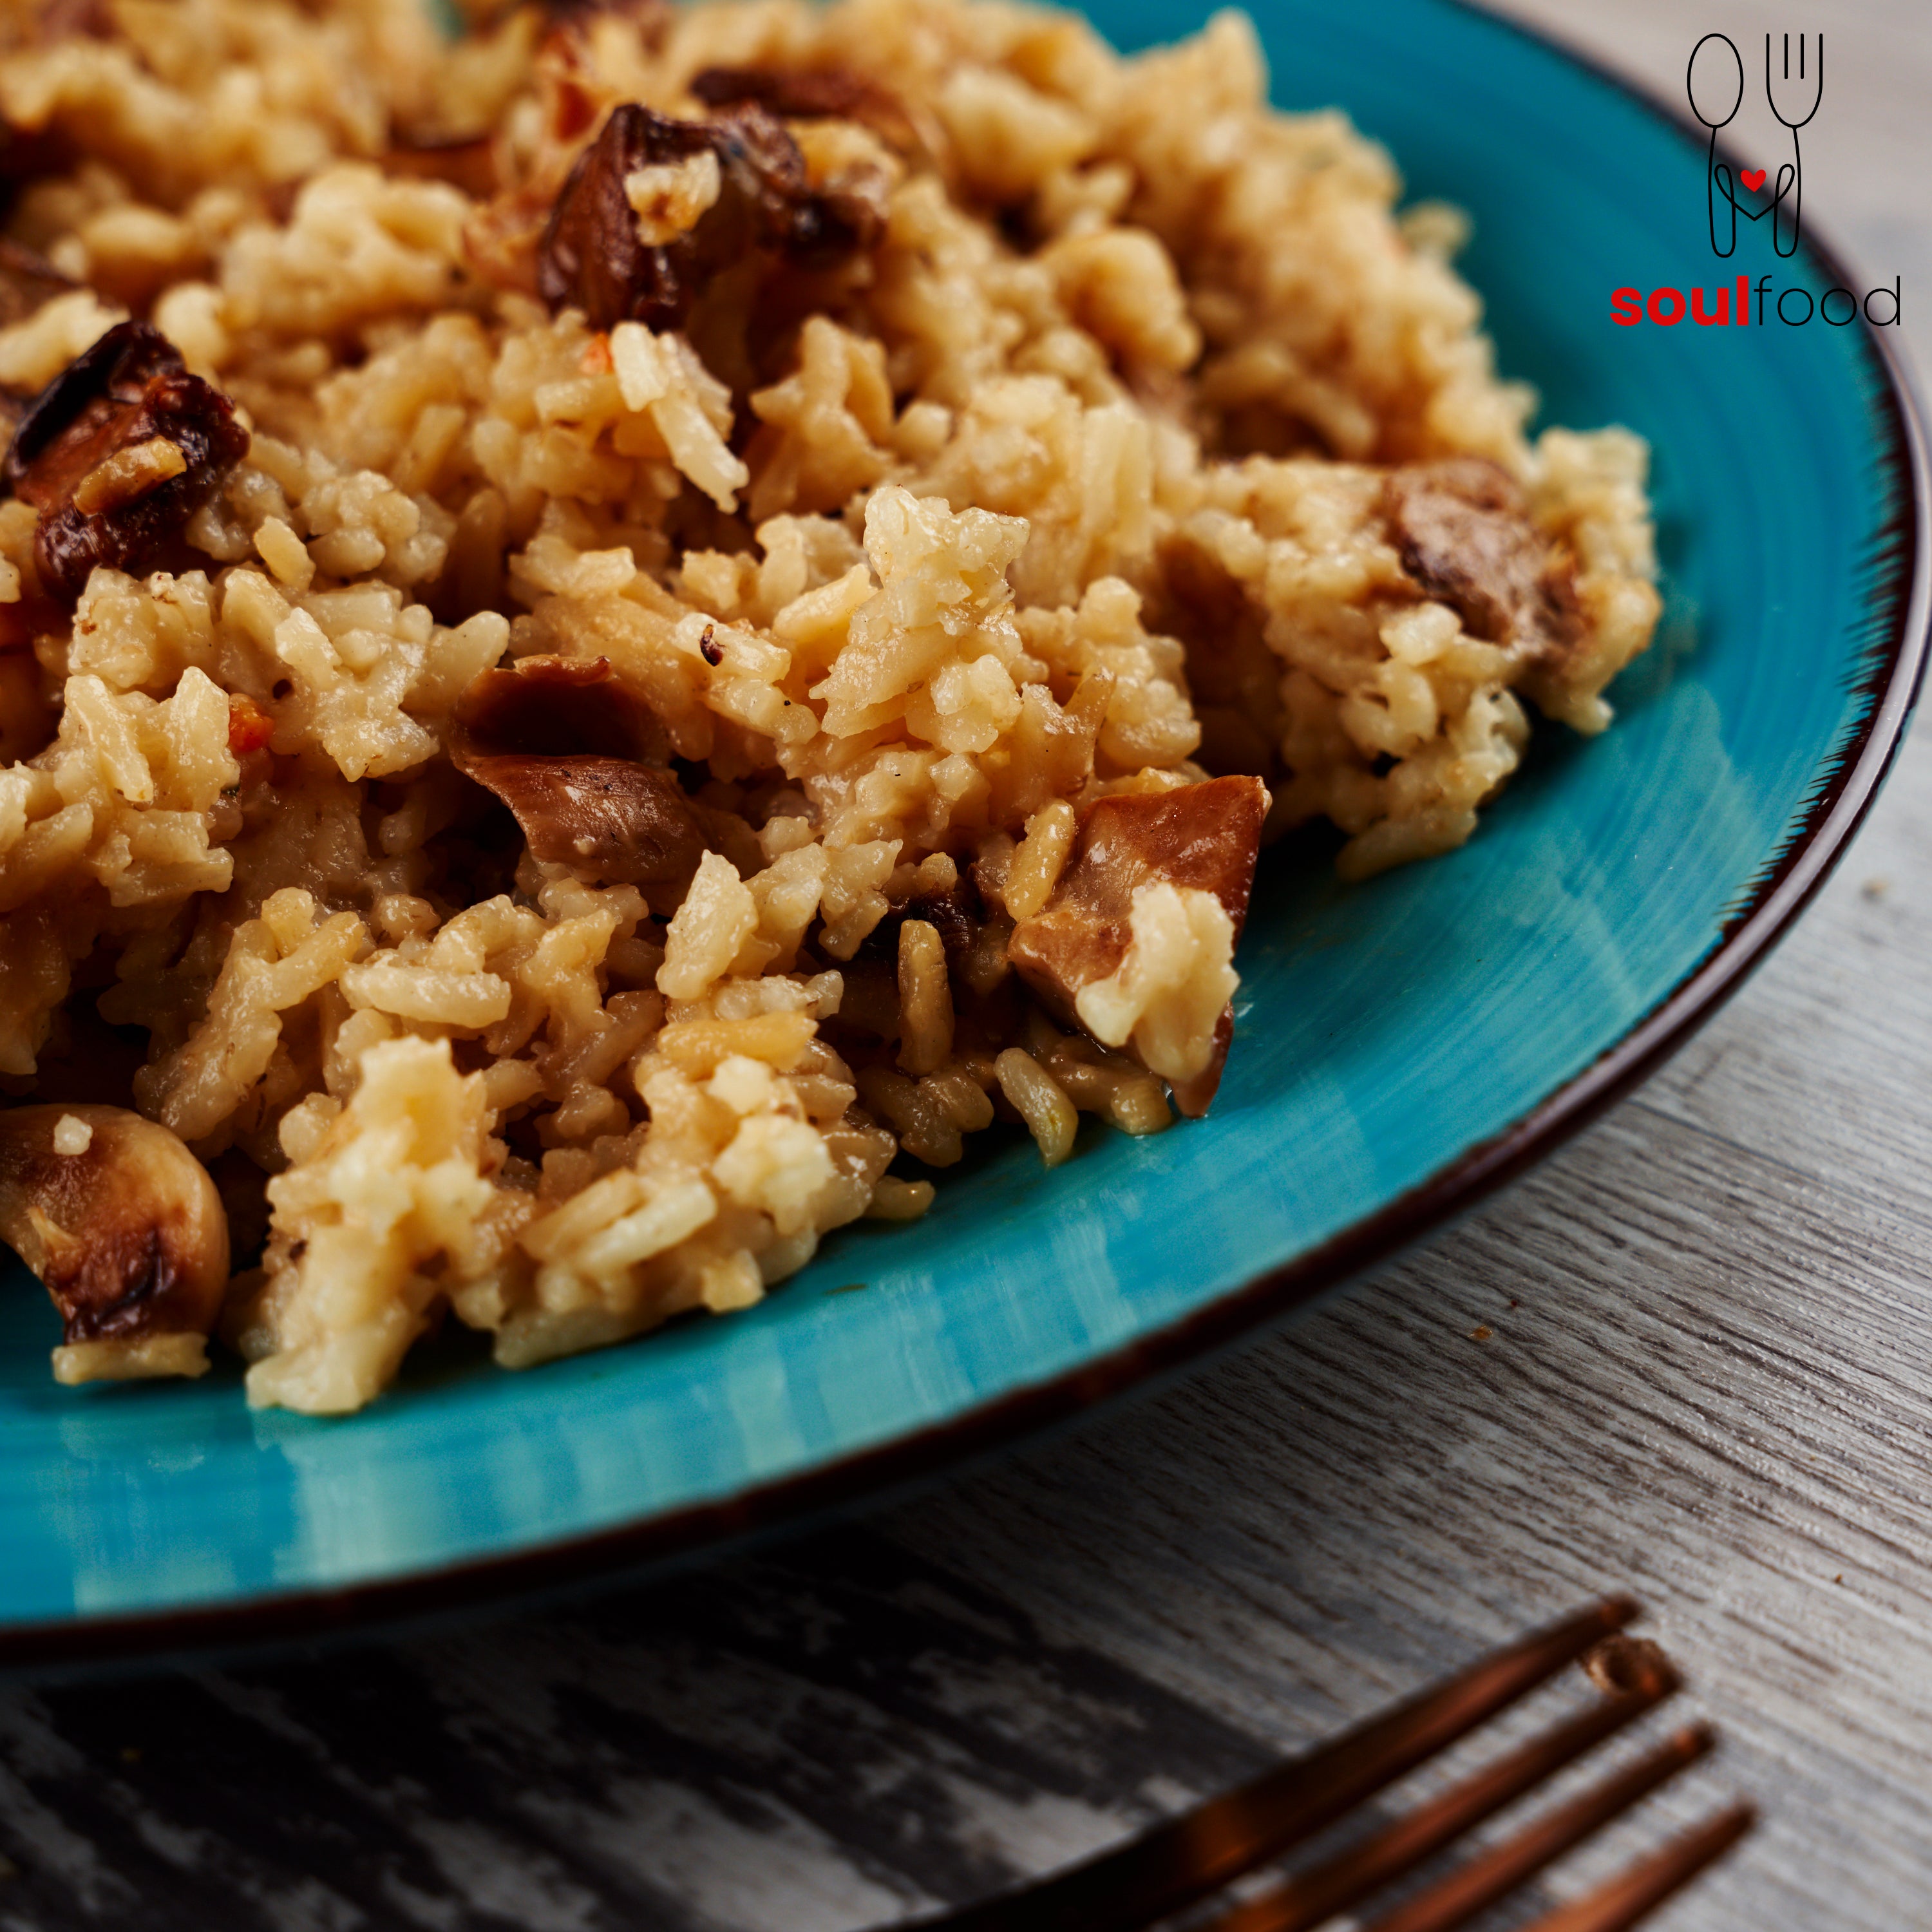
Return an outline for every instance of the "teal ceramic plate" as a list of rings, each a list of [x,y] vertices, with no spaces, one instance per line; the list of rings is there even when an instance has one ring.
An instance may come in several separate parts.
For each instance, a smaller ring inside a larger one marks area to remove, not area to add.
[[[1341,104],[1398,156],[1413,195],[1451,198],[1476,218],[1466,269],[1485,296],[1504,369],[1539,385],[1552,421],[1630,424],[1652,440],[1668,607],[1658,645],[1617,686],[1618,725],[1591,745],[1545,730],[1527,766],[1463,851],[1347,890],[1292,854],[1268,862],[1242,950],[1239,1025],[1227,1080],[1210,1118],[1143,1142],[1090,1128],[1077,1159],[1049,1176],[1024,1142],[946,1184],[924,1222],[850,1231],[758,1310],[518,1376],[446,1358],[346,1422],[248,1412],[232,1370],[194,1384],[70,1392],[48,1378],[52,1312],[22,1274],[0,1299],[0,1660],[24,1662],[228,1640],[421,1607],[685,1550],[921,1472],[1074,1409],[1305,1301],[1454,1213],[1554,1145],[1678,1044],[1762,956],[1821,880],[1872,799],[1911,709],[1926,632],[1924,461],[1882,328],[1616,325],[1612,290],[1719,286],[1742,270],[1817,296],[1850,280],[1812,242],[1786,260],[1754,232],[1727,263],[1710,254],[1704,134],[1519,31],[1438,0],[1302,10],[1264,0],[1259,22],[1285,106]],[[1172,38],[1199,25],[1199,0],[1100,0],[1098,23],[1124,46]]]

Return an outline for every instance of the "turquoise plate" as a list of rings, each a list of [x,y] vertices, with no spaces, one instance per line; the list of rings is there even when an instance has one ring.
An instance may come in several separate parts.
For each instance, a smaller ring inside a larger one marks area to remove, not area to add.
[[[1341,104],[1398,156],[1413,195],[1450,198],[1476,218],[1466,269],[1486,297],[1504,368],[1540,386],[1551,421],[1629,424],[1652,440],[1668,607],[1658,645],[1616,688],[1618,724],[1593,744],[1552,729],[1465,850],[1345,890],[1306,854],[1271,856],[1242,950],[1238,1029],[1227,1080],[1210,1118],[1143,1142],[1090,1128],[1075,1160],[1049,1176],[1028,1144],[1009,1144],[941,1186],[935,1209],[914,1227],[852,1230],[757,1310],[518,1376],[446,1355],[351,1420],[249,1412],[232,1368],[194,1384],[67,1391],[48,1378],[52,1312],[23,1274],[8,1286],[0,1333],[0,1662],[142,1652],[388,1615],[680,1552],[868,1492],[1070,1412],[1304,1302],[1457,1211],[1544,1153],[1659,1061],[1761,957],[1826,874],[1874,794],[1911,709],[1927,629],[1923,449],[1882,328],[1614,325],[1611,290],[1727,284],[1742,269],[1819,294],[1848,278],[1811,240],[1790,261],[1748,232],[1732,262],[1714,262],[1706,225],[1704,134],[1548,45],[1443,0],[1395,0],[1371,8],[1264,7],[1260,24],[1286,106]],[[1098,23],[1125,46],[1173,38],[1200,24],[1199,0],[1103,0]]]

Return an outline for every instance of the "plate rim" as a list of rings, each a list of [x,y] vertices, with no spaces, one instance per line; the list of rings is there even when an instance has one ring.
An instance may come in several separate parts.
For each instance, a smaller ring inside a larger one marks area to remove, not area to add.
[[[1586,1066],[1503,1128],[1323,1243],[1143,1336],[1067,1370],[837,1459],[698,1504],[557,1540],[364,1582],[299,1588],[166,1610],[45,1618],[0,1628],[0,1670],[10,1672],[172,1657],[325,1636],[556,1592],[592,1579],[712,1556],[757,1534],[789,1528],[842,1507],[886,1497],[1180,1372],[1365,1274],[1477,1205],[1562,1146],[1648,1076],[1722,1006],[1791,928],[1840,860],[1888,776],[1916,705],[1932,642],[1932,472],[1922,401],[1906,356],[1860,316],[1858,335],[1880,378],[1869,401],[1881,470],[1896,495],[1872,592],[1874,602],[1903,588],[1891,634],[1850,690],[1871,698],[1869,713],[1819,770],[1810,800],[1784,848],[1726,914],[1717,945]],[[1696,143],[1706,138],[1670,100],[1565,39],[1468,0],[1436,2],[1556,53]],[[1805,238],[1806,252],[1841,283],[1847,273],[1842,256],[1813,228]]]

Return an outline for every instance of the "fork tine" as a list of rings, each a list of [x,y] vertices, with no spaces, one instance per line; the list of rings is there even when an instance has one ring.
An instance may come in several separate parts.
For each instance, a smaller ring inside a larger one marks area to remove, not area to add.
[[[1456,1676],[1325,1745],[1274,1769],[1048,1881],[923,1924],[922,1932],[1135,1932],[1210,1894],[1240,1874],[1293,1847],[1514,1702],[1640,1613],[1634,1599],[1618,1595],[1487,1656]]]
[[[1752,1828],[1757,1818],[1754,1806],[1742,1802],[1667,1844],[1660,1851],[1593,1892],[1540,1918],[1523,1932],[1624,1932],[1716,1859]]]
[[[1603,1700],[1477,1772],[1466,1780],[1318,1864],[1293,1875],[1276,1892],[1234,1907],[1213,1922],[1210,1932],[1306,1932],[1403,1875],[1676,1693],[1682,1680],[1666,1669],[1654,1671],[1639,1690]]]
[[[1369,1928],[1366,1932],[1448,1932],[1468,1924],[1489,1906],[1709,1750],[1716,1740],[1709,1726],[1700,1724],[1676,1732],[1660,1747],[1565,1804],[1539,1817],[1516,1836],[1477,1856]]]

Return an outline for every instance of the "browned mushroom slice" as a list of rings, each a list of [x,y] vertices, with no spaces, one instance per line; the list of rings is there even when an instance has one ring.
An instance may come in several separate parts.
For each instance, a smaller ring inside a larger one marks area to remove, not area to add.
[[[544,13],[557,26],[580,29],[602,15],[632,21],[636,25],[646,50],[655,52],[661,47],[674,15],[668,0],[543,0]]]
[[[0,656],[10,653],[32,653],[34,640],[44,634],[64,635],[71,627],[70,614],[49,598],[23,590],[21,596],[12,603],[0,605]]]
[[[971,950],[986,921],[986,908],[970,872],[962,872],[946,890],[923,891],[892,908],[866,937],[856,958],[897,961],[900,928],[908,918],[932,925],[938,933],[950,964],[956,965]]]
[[[781,123],[755,103],[744,103],[707,122],[681,121],[635,104],[619,106],[573,167],[556,200],[538,252],[538,290],[553,310],[574,304],[598,329],[632,319],[658,331],[680,326],[711,279],[756,247],[776,250],[802,267],[822,267],[871,245],[880,233],[880,215],[872,202],[856,194],[813,192],[806,184],[802,156]],[[717,195],[688,229],[660,242],[646,241],[626,185],[639,172],[707,156],[716,158]]]
[[[64,1322],[64,1346],[55,1352],[55,1375],[64,1382],[200,1373],[206,1369],[205,1342],[220,1305],[228,1275],[229,1234],[218,1194],[206,1171],[173,1132],[128,1110],[102,1105],[22,1106],[0,1114],[0,1234],[44,1283]]]
[[[646,887],[680,885],[689,881],[707,848],[704,832],[674,775],[666,769],[589,754],[541,756],[509,754],[458,761],[461,769],[500,799],[514,815],[532,854],[541,860],[566,865],[591,878]]]
[[[70,170],[79,159],[75,142],[58,122],[32,125],[0,113],[0,210],[10,205],[18,190],[28,183]],[[12,52],[22,46],[46,44],[40,25],[10,15],[9,9],[0,8],[0,53]]]
[[[646,244],[625,189],[627,178],[644,168],[692,159],[715,151],[703,124],[679,122],[636,104],[619,106],[574,166],[555,202],[537,256],[538,290],[554,310],[572,304],[582,309],[593,327],[606,329],[626,319],[639,320],[656,329],[674,327],[682,321],[702,284],[750,244],[749,226],[740,198],[720,199],[692,231],[666,245]]]
[[[869,78],[840,67],[805,68],[757,66],[717,66],[702,70],[690,82],[694,97],[713,108],[753,102],[776,116],[791,119],[842,118],[868,124],[894,147],[910,151],[919,145],[916,133],[898,98]]]
[[[932,924],[938,932],[950,965],[956,965],[970,954],[985,920],[984,908],[970,874],[962,874],[950,889],[922,894],[908,902],[902,917],[909,917]]]
[[[382,158],[382,169],[392,176],[442,182],[454,187],[476,202],[486,202],[497,191],[497,168],[494,142],[489,136],[418,136],[406,130],[397,130]]]
[[[536,656],[481,675],[464,691],[453,712],[449,747],[453,763],[508,806],[535,856],[607,882],[674,887],[688,883],[709,844],[702,814],[662,761],[668,751],[661,726],[646,705],[601,658],[587,662]]]
[[[247,452],[250,440],[226,396],[187,370],[178,350],[148,324],[120,323],[70,364],[26,410],[4,459],[4,478],[16,495],[38,510],[34,556],[44,587],[70,604],[76,600],[97,564],[140,574],[183,561],[185,526]]]
[[[32,315],[47,301],[81,286],[38,254],[12,239],[0,236],[0,326],[10,326]]]
[[[1454,608],[1472,636],[1511,646],[1534,659],[1558,656],[1575,640],[1580,620],[1570,566],[1532,523],[1519,488],[1501,466],[1480,458],[1456,458],[1396,470],[1384,485],[1384,508],[1403,568],[1429,595]]]
[[[117,26],[109,0],[40,0],[40,4],[19,10],[26,17],[18,24],[28,44],[49,46],[70,38],[86,38],[110,40],[116,37]]]
[[[589,752],[662,765],[670,756],[668,740],[658,718],[643,696],[613,670],[608,658],[578,659],[539,653],[481,674],[466,686],[454,706],[453,719],[470,749],[482,753],[514,752],[549,755]]]
[[[1085,813],[1072,855],[1044,910],[1018,923],[1008,946],[1010,962],[1044,1006],[1065,1024],[1082,1025],[1078,1004],[1082,992],[1119,973],[1132,942],[1136,892],[1155,884],[1211,895],[1226,914],[1237,940],[1245,920],[1269,794],[1258,778],[1234,775],[1158,794],[1124,794],[1102,798]],[[1222,1011],[1204,1067],[1178,1079],[1166,1075],[1181,1112],[1192,1117],[1204,1112],[1218,1086],[1232,1031],[1232,1009]],[[1144,1064],[1146,1054],[1126,1046]]]
[[[47,302],[81,286],[34,251],[8,238],[0,236],[0,327],[9,326],[29,318]],[[0,387],[0,430],[10,441],[33,398],[33,392]]]
[[[10,765],[38,754],[55,736],[58,722],[56,707],[47,697],[41,667],[30,647],[16,647],[12,642],[12,628],[6,616],[0,615],[0,764]],[[0,613],[10,613],[16,606],[0,606]]]
[[[58,709],[34,647],[37,639],[44,634],[64,635],[71,626],[68,614],[50,599],[22,586],[21,594],[10,603],[0,604],[0,765],[11,764],[38,754],[54,736],[58,721]],[[0,392],[0,410],[5,406],[4,392]]]

